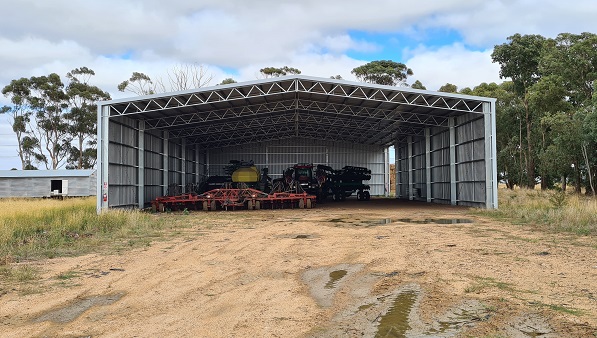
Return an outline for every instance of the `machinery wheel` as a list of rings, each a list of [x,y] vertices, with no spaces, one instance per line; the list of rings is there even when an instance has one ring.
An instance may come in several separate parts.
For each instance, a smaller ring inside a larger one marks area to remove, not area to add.
[[[210,204],[210,210],[215,210],[217,209],[217,205],[215,200],[212,200]]]
[[[369,191],[365,191],[363,194],[364,200],[368,201],[369,199],[370,201],[370,195]]]
[[[247,203],[247,208],[248,210],[252,210],[254,209],[254,205],[252,200],[248,200]]]
[[[255,210],[257,210],[261,209],[261,203],[260,201],[256,201],[255,204]]]
[[[341,200],[340,197],[341,199],[341,194],[339,193],[337,193],[333,195],[333,200],[337,202]]]
[[[363,201],[363,194],[360,190],[357,194],[357,200],[361,201],[362,199]]]
[[[305,208],[305,201],[304,199],[300,199],[298,205],[299,208],[301,209]]]
[[[158,211],[163,213],[165,210],[164,204],[163,203],[159,203],[158,206]]]
[[[307,209],[311,209],[312,207],[312,201],[311,199],[307,199],[306,202],[306,207]]]
[[[340,201],[344,201],[346,198],[347,197],[343,194],[345,193],[340,193],[339,198]]]
[[[208,203],[207,201],[203,201],[202,204],[202,210],[206,211],[209,210],[208,207]]]

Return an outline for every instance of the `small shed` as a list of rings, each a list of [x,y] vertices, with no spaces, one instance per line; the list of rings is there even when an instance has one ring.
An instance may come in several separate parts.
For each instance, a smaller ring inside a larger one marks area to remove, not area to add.
[[[23,197],[51,197],[55,196],[64,197],[78,197],[96,195],[96,170],[0,170],[0,198]]]

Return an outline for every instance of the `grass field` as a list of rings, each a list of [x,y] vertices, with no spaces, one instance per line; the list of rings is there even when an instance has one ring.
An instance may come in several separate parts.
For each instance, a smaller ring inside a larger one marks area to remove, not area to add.
[[[96,250],[101,246],[109,242],[133,241],[150,236],[159,229],[160,223],[152,215],[136,211],[113,210],[100,215],[96,214],[95,197],[60,200],[52,199],[0,199],[0,264],[31,259],[79,254]]]
[[[519,190],[499,189],[499,210],[481,211],[482,214],[506,220],[516,224],[526,224],[536,226],[543,230],[574,233],[580,235],[597,234],[597,198],[585,196],[552,190],[548,191],[534,190]]]

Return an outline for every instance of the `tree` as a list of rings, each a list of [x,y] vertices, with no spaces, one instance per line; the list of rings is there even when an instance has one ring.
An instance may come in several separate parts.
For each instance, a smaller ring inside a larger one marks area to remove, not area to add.
[[[131,92],[137,95],[148,95],[155,94],[157,89],[156,84],[152,81],[150,77],[143,73],[137,72],[133,72],[130,78],[120,83],[117,87],[119,91],[124,92],[126,91]]]
[[[501,45],[495,46],[492,56],[492,61],[500,64],[500,78],[511,78],[513,83],[515,92],[521,97],[525,113],[526,147],[526,186],[530,188],[534,187],[536,183],[535,166],[536,155],[534,151],[533,134],[534,127],[540,119],[539,112],[533,111],[529,105],[529,94],[532,86],[538,82],[540,77],[539,65],[545,45],[545,38],[539,35],[524,35],[516,34],[507,38],[510,42]]]
[[[144,73],[138,72],[133,72],[130,78],[122,82],[118,86],[118,90],[122,92],[128,91],[137,95],[151,95],[157,93],[173,91],[180,91],[208,86],[214,76],[207,72],[207,66],[196,64],[180,64],[175,66],[167,71],[167,78],[166,82],[163,78],[157,78],[154,82],[149,76]]]
[[[426,90],[427,88],[418,80],[416,80],[411,86],[411,88],[416,89]]]
[[[330,76],[331,79],[342,80],[343,80],[342,76],[340,75],[336,75],[334,76]]]
[[[34,112],[35,118],[30,124],[31,128],[31,132],[38,141],[34,155],[37,161],[44,163],[46,169],[56,169],[63,165],[70,151],[70,144],[72,137],[69,132],[70,131],[68,122],[64,115],[65,111],[68,107],[68,96],[64,90],[64,85],[58,74],[53,73],[47,76],[31,77],[31,95],[28,99]]]
[[[0,114],[8,114],[12,128],[17,138],[17,150],[21,163],[21,169],[25,169],[33,167],[32,160],[32,151],[34,142],[27,136],[27,128],[30,121],[32,112],[29,110],[28,99],[30,95],[30,84],[29,79],[22,78],[17,80],[12,80],[10,84],[4,87],[2,91],[3,95],[11,99],[12,106],[4,106],[0,108]]]
[[[223,85],[236,83],[238,82],[236,81],[232,78],[227,78],[221,81],[220,85]]]
[[[384,85],[395,86],[399,84],[402,85],[406,85],[407,76],[413,76],[413,71],[404,64],[388,60],[379,60],[377,61],[373,61],[361,66],[355,68],[350,72],[355,75],[359,81]]]
[[[70,152],[68,160],[68,167],[79,169],[87,169],[95,166],[96,158],[96,143],[95,136],[97,133],[97,119],[96,102],[102,100],[110,100],[110,95],[96,86],[92,86],[88,82],[91,77],[95,75],[94,71],[86,67],[83,67],[74,69],[65,76],[71,81],[66,88],[66,92],[69,98],[70,107],[70,111],[64,115],[69,122],[69,132],[77,142],[78,146],[72,146]]]
[[[272,67],[267,67],[260,69],[260,72],[263,77],[266,78],[276,77],[283,76],[290,74],[301,74],[300,70],[296,68],[285,66],[280,68]]]
[[[453,93],[457,93],[458,91],[458,89],[456,85],[450,83],[446,83],[446,84],[442,86],[437,90],[440,92]]]

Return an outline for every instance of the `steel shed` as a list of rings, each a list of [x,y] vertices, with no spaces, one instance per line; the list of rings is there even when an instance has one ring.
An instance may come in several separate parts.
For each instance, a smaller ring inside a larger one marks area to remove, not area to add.
[[[394,146],[396,170],[396,198],[497,209],[497,174],[495,128],[495,99],[489,98],[305,76],[295,75],[168,93],[98,102],[98,150],[97,211],[110,207],[144,207],[154,198],[166,194],[169,186],[185,187],[186,183],[197,182],[207,175],[221,174],[222,167],[231,159],[252,160],[260,167],[268,166],[273,177],[290,164],[300,162],[322,163],[339,168],[345,165],[367,166],[372,169],[372,194],[389,196],[389,147]]]
[[[0,198],[23,197],[41,197],[64,196],[74,197],[91,196],[96,195],[97,190],[96,187],[97,182],[95,170],[0,170]]]

